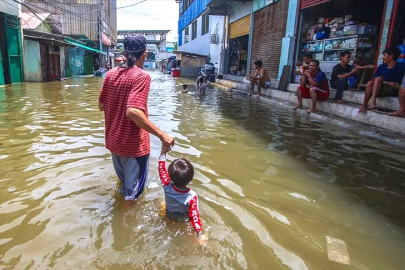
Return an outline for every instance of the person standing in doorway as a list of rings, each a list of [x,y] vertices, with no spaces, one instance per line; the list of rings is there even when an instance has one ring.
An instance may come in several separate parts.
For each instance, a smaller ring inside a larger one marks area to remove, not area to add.
[[[252,96],[254,92],[254,87],[256,84],[258,88],[257,93],[257,97],[260,98],[261,94],[261,89],[262,87],[266,88],[270,88],[271,84],[271,81],[269,76],[267,72],[262,66],[263,65],[262,61],[259,60],[254,62],[255,68],[256,68],[256,72],[254,75],[249,77],[249,79],[251,83],[251,90],[249,96]]]
[[[308,79],[309,87],[300,85],[298,86],[297,93],[298,104],[293,108],[295,110],[302,107],[302,100],[303,98],[312,100],[312,104],[309,110],[306,111],[307,114],[316,112],[316,103],[319,99],[319,101],[326,101],[329,97],[329,87],[325,72],[324,74],[320,69],[318,60],[314,60],[310,62],[309,70],[305,72]]]
[[[349,64],[351,57],[351,53],[347,51],[343,51],[340,55],[340,63],[333,67],[333,69],[331,77],[331,87],[337,89],[336,94],[334,99],[336,103],[344,104],[343,97],[343,91],[348,89],[348,78],[354,74],[358,72],[358,69],[352,69],[351,65],[349,65]]]
[[[147,176],[149,155],[150,151],[150,138],[149,133],[158,137],[164,145],[169,146],[174,145],[174,138],[166,134],[152,123],[148,118],[148,114],[147,101],[150,88],[150,75],[141,69],[147,56],[146,43],[146,39],[142,36],[131,36],[124,39],[124,54],[127,60],[127,67],[117,67],[110,70],[105,77],[99,98],[99,109],[104,112],[105,122],[106,148],[111,151],[112,157],[113,165],[121,184],[119,192],[125,200],[132,201],[138,198],[143,192]]]

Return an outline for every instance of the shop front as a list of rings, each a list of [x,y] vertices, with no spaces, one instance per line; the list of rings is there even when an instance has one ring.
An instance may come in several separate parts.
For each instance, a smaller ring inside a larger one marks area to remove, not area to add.
[[[284,35],[285,37],[289,5],[289,0],[270,0],[266,1],[258,0],[253,0],[253,24],[253,31],[250,67],[250,74],[254,74],[255,70],[254,62],[257,60],[261,60],[271,79],[275,79],[278,78],[282,41]]]
[[[248,63],[249,39],[250,27],[251,15],[248,15],[234,22],[229,25],[229,35],[230,39],[229,44],[228,68],[227,72],[230,74],[240,76],[245,76],[247,71]]]
[[[18,17],[8,14],[0,12],[0,85],[7,84],[23,82],[23,60],[22,53],[21,30],[19,21]]]
[[[401,55],[398,61],[401,62],[405,63],[405,11],[404,13],[405,7],[405,0],[395,0],[394,3],[393,16],[392,14],[393,20],[391,20],[391,25],[389,35],[389,40],[388,42],[389,46],[398,46],[401,50]]]
[[[300,8],[301,10],[300,27],[298,35],[297,58],[297,64],[304,54],[311,54],[314,59],[320,61],[321,69],[330,77],[333,67],[340,62],[340,54],[344,51],[348,51],[352,53],[352,59],[356,58],[360,60],[362,64],[369,64],[374,65],[377,61],[385,7],[385,0],[323,0],[319,1],[307,0],[301,0]]]

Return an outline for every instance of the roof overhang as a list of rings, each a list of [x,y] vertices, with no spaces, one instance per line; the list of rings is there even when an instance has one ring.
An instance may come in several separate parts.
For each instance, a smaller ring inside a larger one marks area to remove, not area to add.
[[[207,5],[209,8],[209,15],[215,15],[222,16],[229,15],[228,12],[229,4],[232,2],[252,2],[252,0],[211,0]]]

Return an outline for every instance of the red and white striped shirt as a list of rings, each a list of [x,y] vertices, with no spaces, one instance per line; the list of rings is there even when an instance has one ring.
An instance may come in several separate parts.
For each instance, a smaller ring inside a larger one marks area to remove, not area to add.
[[[131,107],[143,110],[148,117],[147,101],[150,88],[150,75],[139,68],[135,66],[131,68],[124,68],[118,67],[110,70],[106,75],[99,98],[99,102],[104,104],[106,144],[106,148],[116,155],[128,157],[139,157],[150,153],[150,134],[136,125],[130,119],[126,117],[126,112],[127,108]]]

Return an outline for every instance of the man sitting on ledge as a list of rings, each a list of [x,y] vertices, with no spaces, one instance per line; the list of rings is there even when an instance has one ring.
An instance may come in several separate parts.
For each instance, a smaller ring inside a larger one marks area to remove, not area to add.
[[[383,54],[383,62],[385,62],[378,67],[374,75],[374,80],[367,83],[366,90],[363,103],[361,109],[360,107],[359,113],[365,113],[367,110],[367,105],[370,100],[370,105],[368,109],[376,109],[376,100],[377,96],[380,97],[397,96],[399,92],[400,84],[405,73],[405,65],[402,63],[397,63],[397,60],[401,53],[401,50],[395,47],[384,49]]]
[[[302,98],[308,99],[312,99],[312,104],[309,110],[306,111],[307,114],[316,112],[316,103],[319,99],[319,101],[326,101],[329,97],[329,87],[327,79],[326,74],[320,70],[319,64],[319,60],[312,60],[309,66],[309,70],[305,72],[308,79],[309,87],[299,85],[297,91],[297,95],[298,103],[293,109],[295,110],[302,107]]]
[[[401,88],[399,92],[399,99],[400,109],[394,112],[390,113],[387,114],[393,116],[398,116],[405,117],[405,77],[404,75],[402,82]]]
[[[261,89],[262,87],[266,88],[270,88],[271,84],[271,81],[269,76],[267,72],[263,67],[262,69],[263,62],[259,60],[254,62],[254,63],[256,69],[256,73],[252,76],[248,77],[251,83],[251,90],[249,95],[250,97],[253,95],[254,89],[254,85],[256,84],[258,88],[257,94],[257,98],[260,98],[261,94]]]

